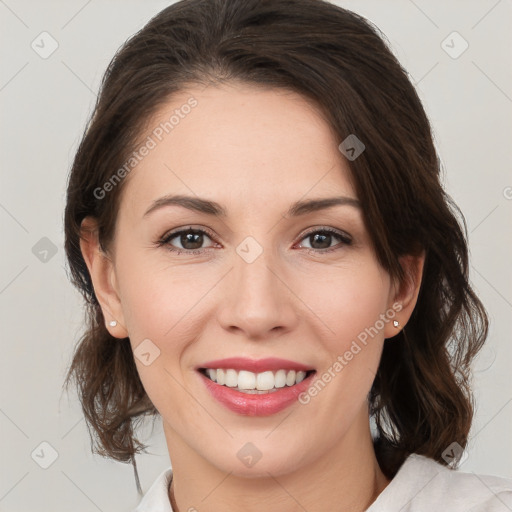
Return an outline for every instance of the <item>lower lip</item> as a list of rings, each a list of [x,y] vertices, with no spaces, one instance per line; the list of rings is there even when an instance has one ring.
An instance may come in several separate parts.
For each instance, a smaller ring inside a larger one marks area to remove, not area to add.
[[[249,394],[238,391],[233,388],[218,384],[207,377],[198,371],[204,382],[209,392],[222,404],[232,411],[236,413],[248,416],[267,416],[279,412],[297,401],[298,396],[309,387],[316,372],[313,373],[299,383],[293,386],[286,386],[270,393],[262,394]]]

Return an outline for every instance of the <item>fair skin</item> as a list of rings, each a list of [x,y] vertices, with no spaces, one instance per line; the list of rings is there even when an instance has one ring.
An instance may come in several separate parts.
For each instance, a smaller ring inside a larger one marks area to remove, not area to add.
[[[398,331],[391,320],[306,406],[298,402],[277,413],[263,417],[243,416],[224,407],[209,394],[194,367],[201,362],[235,356],[254,358],[277,357],[299,361],[316,369],[318,378],[345,352],[364,329],[375,325],[380,316],[398,302],[402,308],[395,317],[404,327],[416,303],[423,267],[423,257],[401,259],[408,278],[398,285],[378,263],[359,207],[344,204],[294,217],[284,215],[294,201],[340,196],[358,199],[350,178],[348,162],[338,149],[340,142],[313,105],[296,93],[233,84],[186,89],[162,106],[149,126],[154,127],[193,96],[199,103],[138,165],[126,179],[116,226],[116,235],[108,255],[99,251],[92,218],[85,219],[81,247],[110,333],[117,338],[129,337],[133,350],[148,338],[161,352],[148,367],[134,357],[144,389],[161,415],[173,471],[172,487],[179,510],[240,511],[364,511],[389,482],[378,466],[371,439],[366,398],[377,370],[385,338],[392,338]],[[226,208],[227,216],[223,218],[168,205],[143,216],[154,201],[168,194],[180,194],[213,200]],[[187,238],[178,236],[161,248],[155,242],[172,231],[189,228],[209,230],[214,236],[204,233],[200,254],[185,253]],[[264,251],[251,264],[240,257],[235,248],[251,235]],[[321,245],[305,232],[328,227],[351,236],[351,245],[333,235]],[[263,454],[251,468],[241,462],[236,453],[249,441]],[[181,248],[182,254],[171,252],[168,248]],[[108,324],[113,318],[119,323],[114,328]],[[325,254],[325,247],[337,249]]]

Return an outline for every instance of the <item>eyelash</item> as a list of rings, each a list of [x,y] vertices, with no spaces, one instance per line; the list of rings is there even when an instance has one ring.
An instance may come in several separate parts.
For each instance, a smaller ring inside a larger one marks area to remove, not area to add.
[[[170,245],[170,241],[180,235],[186,233],[205,234],[214,241],[214,235],[208,229],[195,229],[189,226],[189,228],[176,231],[165,235],[157,242],[157,246],[160,247],[166,246],[167,250],[178,254],[199,255],[209,248],[201,249],[185,249],[175,248]],[[352,241],[351,237],[344,233],[327,227],[325,228],[317,228],[305,233],[300,240],[302,240],[314,234],[321,233],[327,233],[335,236],[340,239],[342,243],[326,249],[302,248],[308,252],[316,255],[321,254],[330,253],[340,249],[342,245],[351,245]]]

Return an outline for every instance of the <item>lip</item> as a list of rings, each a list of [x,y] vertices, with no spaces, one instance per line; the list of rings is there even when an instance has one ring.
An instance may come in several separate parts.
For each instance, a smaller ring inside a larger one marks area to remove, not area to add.
[[[204,383],[207,389],[216,400],[233,412],[247,416],[268,416],[279,412],[296,402],[300,394],[305,391],[311,384],[316,374],[315,370],[301,382],[293,386],[280,388],[276,391],[264,394],[247,394],[226,386],[218,384],[199,371],[196,371]]]
[[[266,358],[257,360],[241,357],[233,357],[217,360],[209,361],[199,365],[194,369],[198,370],[204,368],[219,369],[233,369],[238,371],[243,370],[250,371],[254,373],[261,373],[265,371],[276,371],[280,369],[289,370],[310,371],[316,369],[294,361],[277,358]]]

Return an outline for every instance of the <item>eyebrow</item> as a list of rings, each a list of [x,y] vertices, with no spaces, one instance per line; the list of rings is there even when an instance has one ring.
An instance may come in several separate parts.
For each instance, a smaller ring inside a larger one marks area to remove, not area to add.
[[[209,215],[226,218],[227,216],[227,210],[217,202],[196,197],[181,195],[167,195],[154,201],[142,217],[145,217],[157,210],[167,206],[178,206]],[[295,217],[341,205],[346,205],[361,209],[361,204],[357,199],[344,196],[298,201],[292,204],[288,210],[285,216]]]

